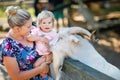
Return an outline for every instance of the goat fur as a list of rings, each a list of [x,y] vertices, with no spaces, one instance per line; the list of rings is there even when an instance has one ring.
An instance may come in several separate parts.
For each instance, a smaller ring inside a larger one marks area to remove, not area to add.
[[[50,43],[51,47],[50,45],[51,50],[53,53],[53,66],[56,76],[56,80],[60,80],[61,75],[61,71],[64,60],[64,58],[69,57],[73,59],[78,60],[83,63],[103,73],[117,80],[120,80],[120,70],[118,68],[111,64],[106,61],[97,51],[94,47],[88,40],[89,39],[86,39],[79,35],[77,34],[84,34],[88,36],[90,40],[91,34],[88,30],[87,30],[83,28],[79,27],[72,27],[70,28],[64,28],[62,29],[58,32],[58,36]]]

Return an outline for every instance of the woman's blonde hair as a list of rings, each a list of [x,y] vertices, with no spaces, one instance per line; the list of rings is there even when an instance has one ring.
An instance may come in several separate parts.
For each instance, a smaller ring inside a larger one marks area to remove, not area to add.
[[[39,24],[42,20],[43,19],[48,18],[52,18],[53,22],[53,24],[55,20],[54,15],[51,11],[45,10],[42,11],[42,12],[38,14],[37,19],[37,26],[39,26]]]
[[[27,21],[31,18],[30,14],[26,11],[22,9],[18,6],[11,6],[7,7],[7,8],[5,12],[7,13],[8,19],[8,23],[11,28],[15,27],[16,26],[20,27],[24,25],[26,22]]]

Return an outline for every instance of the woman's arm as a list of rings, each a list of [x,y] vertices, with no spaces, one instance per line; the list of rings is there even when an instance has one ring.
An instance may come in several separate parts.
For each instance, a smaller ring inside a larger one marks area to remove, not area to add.
[[[16,62],[16,58],[6,56],[2,59],[4,60],[4,65],[5,65],[8,72],[8,73],[12,79],[13,80],[27,80],[35,76],[35,75],[43,73],[47,73],[49,71],[49,67],[46,63],[45,65],[44,63],[37,67],[33,69],[25,71],[20,71],[18,65],[17,60]]]

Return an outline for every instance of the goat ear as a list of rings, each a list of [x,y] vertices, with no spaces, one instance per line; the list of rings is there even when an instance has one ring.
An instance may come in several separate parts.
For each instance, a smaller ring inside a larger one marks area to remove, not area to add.
[[[73,36],[71,36],[70,39],[72,42],[77,43],[79,42],[79,39],[77,37]]]
[[[79,27],[71,27],[68,32],[70,34],[78,34],[87,35],[89,38],[91,35],[91,33],[87,30],[83,28]]]

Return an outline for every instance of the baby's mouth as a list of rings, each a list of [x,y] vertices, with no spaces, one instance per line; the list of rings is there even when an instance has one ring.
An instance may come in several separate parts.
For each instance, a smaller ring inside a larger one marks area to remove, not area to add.
[[[44,29],[48,29],[50,28],[46,28]]]

